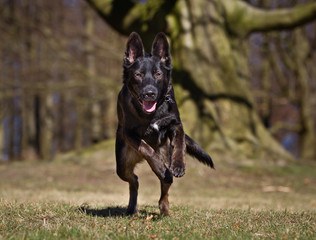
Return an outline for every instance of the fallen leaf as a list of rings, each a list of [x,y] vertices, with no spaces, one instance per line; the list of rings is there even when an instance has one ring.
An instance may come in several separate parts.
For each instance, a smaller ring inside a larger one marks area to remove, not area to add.
[[[310,184],[310,180],[308,178],[304,178],[303,182],[305,185],[309,185]]]
[[[151,216],[147,216],[146,221],[150,221],[153,217],[153,215],[149,215]]]
[[[234,225],[235,230],[236,229],[240,229],[241,227],[237,225]]]

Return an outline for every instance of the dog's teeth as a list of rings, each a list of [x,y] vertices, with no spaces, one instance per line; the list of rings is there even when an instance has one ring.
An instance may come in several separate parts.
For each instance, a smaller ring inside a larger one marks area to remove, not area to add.
[[[155,123],[153,125],[152,123],[152,127],[156,130],[159,131],[159,126]]]

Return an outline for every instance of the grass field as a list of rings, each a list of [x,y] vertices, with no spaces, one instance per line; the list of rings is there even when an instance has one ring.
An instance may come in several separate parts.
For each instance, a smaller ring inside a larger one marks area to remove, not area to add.
[[[113,141],[108,141],[77,153],[71,153],[59,156],[53,162],[17,162],[10,164],[0,164],[0,239],[316,239],[316,164],[311,162],[305,163],[270,163],[262,160],[238,159],[219,153],[213,155],[216,166],[216,172],[191,159],[187,159],[187,171],[184,177],[175,180],[170,192],[171,217],[159,217],[158,202],[160,191],[160,184],[146,163],[141,164],[137,170],[140,182],[139,197],[139,214],[131,217],[125,216],[124,212],[128,201],[128,185],[116,176],[113,148]]]

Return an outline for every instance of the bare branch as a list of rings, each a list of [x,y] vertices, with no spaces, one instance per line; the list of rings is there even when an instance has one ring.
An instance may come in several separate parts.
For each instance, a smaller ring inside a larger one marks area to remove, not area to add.
[[[301,130],[301,126],[302,125],[293,123],[281,122],[280,121],[275,123],[274,123],[272,128],[270,128],[270,132],[273,134],[275,134],[279,131],[282,130],[286,130],[296,132],[300,132]]]
[[[262,32],[267,31],[287,29],[291,29],[309,22],[316,19],[316,2],[313,2],[291,8],[276,9],[270,10],[265,10],[254,7],[250,5],[243,1],[237,0],[233,1],[229,0],[223,0],[222,2],[225,10],[228,28],[229,28],[231,32],[237,35],[244,36],[248,35],[250,33],[258,31]]]
[[[167,25],[166,20],[166,16],[174,6],[177,0],[148,0],[145,4],[137,3],[137,1],[126,0],[122,1],[108,0],[86,0],[87,3],[98,12],[99,15],[104,19],[115,29],[119,32],[126,35],[133,31],[144,32],[152,32],[156,33],[160,31],[166,31]]]

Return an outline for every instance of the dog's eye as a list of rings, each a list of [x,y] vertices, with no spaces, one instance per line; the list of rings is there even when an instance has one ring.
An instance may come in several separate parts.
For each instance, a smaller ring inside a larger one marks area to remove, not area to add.
[[[162,74],[160,71],[156,71],[158,72],[154,73],[154,77],[157,79],[161,78]]]
[[[136,77],[134,78],[141,79],[142,77],[142,73],[138,72],[135,72],[134,76]]]

